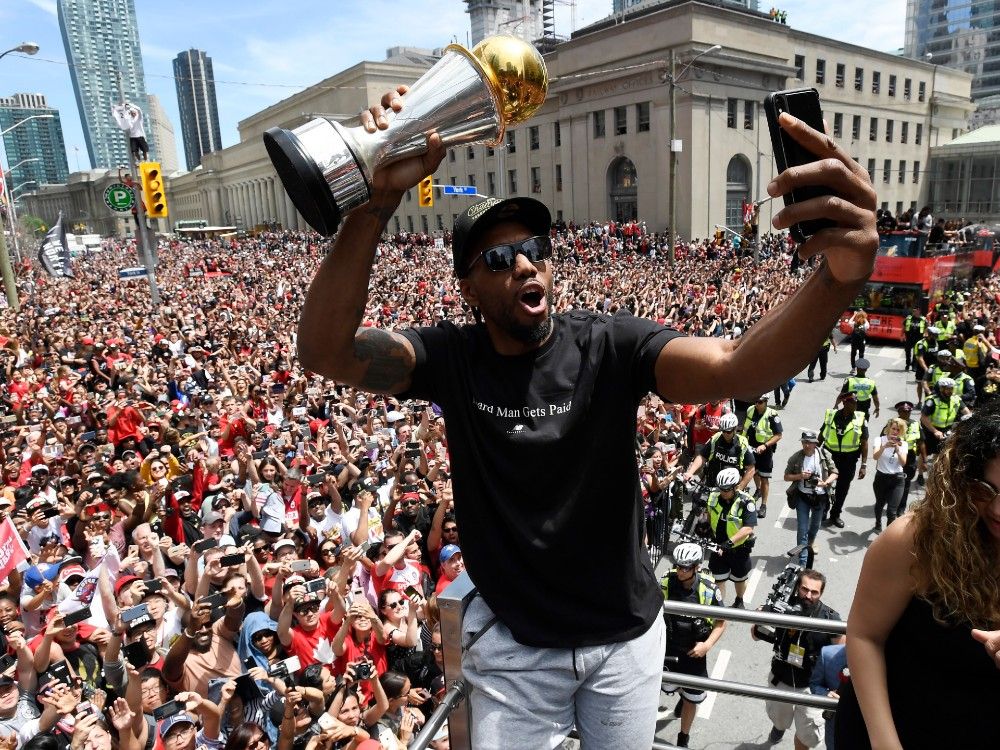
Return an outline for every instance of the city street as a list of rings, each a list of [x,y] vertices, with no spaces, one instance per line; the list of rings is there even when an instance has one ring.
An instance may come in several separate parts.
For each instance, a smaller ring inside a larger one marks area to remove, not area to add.
[[[832,406],[849,371],[850,346],[838,344],[839,352],[830,354],[830,367],[826,380],[809,383],[803,371],[785,409],[779,409],[785,432],[776,452],[767,518],[759,523],[754,558],[756,564],[748,584],[746,603],[749,610],[759,607],[767,597],[774,580],[788,561],[785,553],[795,546],[795,513],[787,508],[782,477],[788,457],[800,448],[799,437],[803,429],[819,430],[825,409]],[[870,463],[865,480],[854,479],[844,510],[845,529],[821,528],[815,566],[829,578],[823,601],[847,618],[866,548],[874,538],[873,491],[874,461]],[[761,700],[711,693],[701,705],[691,732],[691,748],[772,748],[767,740],[771,725]],[[710,677],[765,685],[771,656],[771,644],[751,640],[748,625],[733,622],[709,656]],[[870,345],[865,353],[871,364],[870,376],[876,380],[882,408],[879,419],[872,418],[871,433],[877,436],[888,418],[896,415],[893,404],[904,399],[914,400],[915,388],[912,373],[905,372],[902,348],[891,345]],[[672,744],[677,738],[680,721],[669,714],[669,719],[659,722],[657,738]],[[790,729],[776,748],[793,748],[793,733]],[[672,709],[678,698],[664,695],[662,705]],[[726,604],[733,602],[732,584],[728,584]],[[915,483],[909,500],[915,498]],[[658,574],[667,570],[665,561]]]

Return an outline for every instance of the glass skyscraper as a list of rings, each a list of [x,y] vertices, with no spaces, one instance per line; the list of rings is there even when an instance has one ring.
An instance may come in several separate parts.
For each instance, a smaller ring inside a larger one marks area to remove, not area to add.
[[[972,97],[975,101],[1000,94],[1000,2],[967,0],[908,0],[905,43],[904,50],[907,56],[966,71],[973,75]]]
[[[68,176],[68,167],[59,111],[48,106],[45,97],[40,94],[16,94],[10,97],[0,98],[0,131],[8,129],[34,115],[51,115],[51,118],[37,118],[26,121],[3,136],[7,159],[7,168],[14,170],[8,177],[8,188],[12,190],[23,183],[30,183],[17,193],[16,197],[35,190],[42,184],[66,183]]]
[[[111,169],[130,163],[126,136],[112,118],[111,105],[120,101],[118,82],[119,74],[123,94],[127,101],[140,107],[146,115],[148,108],[134,0],[58,0],[58,17],[78,106],[89,158],[93,167]],[[152,158],[155,151],[148,116],[144,116],[144,123]]]
[[[220,127],[212,62],[211,58],[202,50],[191,49],[180,53],[173,61],[173,65],[184,146],[186,166],[189,171],[199,166],[204,155],[222,148]]]

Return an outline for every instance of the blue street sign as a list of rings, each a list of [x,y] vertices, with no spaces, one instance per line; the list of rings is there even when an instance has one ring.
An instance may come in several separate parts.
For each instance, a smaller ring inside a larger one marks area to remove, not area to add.
[[[143,267],[132,267],[120,269],[118,274],[120,279],[137,278],[141,278],[147,275],[146,269]]]
[[[477,191],[475,186],[445,185],[441,187],[444,195],[476,195]]]

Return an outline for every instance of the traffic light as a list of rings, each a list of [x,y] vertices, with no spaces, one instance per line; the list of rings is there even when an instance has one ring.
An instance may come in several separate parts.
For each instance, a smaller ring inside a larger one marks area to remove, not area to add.
[[[139,167],[143,198],[147,215],[151,218],[163,218],[169,216],[161,167],[159,162],[140,162]]]
[[[433,207],[433,194],[432,177],[429,176],[422,179],[418,186],[418,205],[422,208],[429,208]]]

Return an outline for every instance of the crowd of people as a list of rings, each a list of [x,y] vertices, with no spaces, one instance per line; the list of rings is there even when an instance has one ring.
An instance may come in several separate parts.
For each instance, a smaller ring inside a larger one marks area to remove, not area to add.
[[[330,245],[312,233],[272,232],[223,241],[161,240],[156,275],[162,303],[153,309],[146,279],[118,279],[119,268],[135,265],[135,245],[114,241],[74,262],[75,279],[52,279],[35,269],[19,277],[22,311],[0,310],[0,372],[3,469],[0,515],[7,530],[0,565],[22,548],[27,560],[0,583],[0,665],[0,742],[29,750],[141,748],[244,750],[406,747],[445,693],[437,595],[463,571],[461,538],[452,503],[447,425],[438,405],[379,396],[329,383],[298,365],[295,332],[308,280]],[[779,235],[763,238],[757,264],[725,242],[708,239],[677,243],[675,264],[667,264],[666,240],[637,225],[592,224],[554,228],[555,275],[553,312],[582,308],[609,315],[625,309],[693,336],[739,337],[796,288],[802,274]],[[707,484],[714,484],[717,434],[761,460],[774,451],[766,398],[754,404],[670,404],[650,395],[636,414],[636,445],[647,508],[660,503],[671,474],[702,454]],[[450,252],[423,235],[388,236],[379,244],[363,325],[392,330],[472,319],[450,270]],[[746,572],[740,548],[767,499],[767,470],[755,476],[742,461],[711,519],[736,524],[727,511],[738,494],[744,511],[728,552],[710,568],[719,584],[731,577],[739,597]],[[1000,280],[991,277],[973,288],[959,316],[981,323],[985,340],[1000,344]],[[447,748],[446,730],[429,747]],[[735,409],[739,424],[721,423]],[[743,492],[753,477],[756,496]]]

